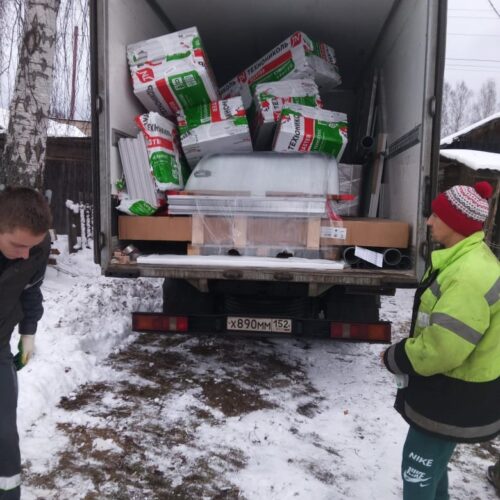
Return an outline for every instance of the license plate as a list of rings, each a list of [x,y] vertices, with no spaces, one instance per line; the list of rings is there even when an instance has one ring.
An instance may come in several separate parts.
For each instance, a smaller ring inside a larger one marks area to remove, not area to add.
[[[292,333],[292,319],[274,318],[263,318],[241,317],[227,317],[227,330],[234,331],[266,332],[277,333]]]

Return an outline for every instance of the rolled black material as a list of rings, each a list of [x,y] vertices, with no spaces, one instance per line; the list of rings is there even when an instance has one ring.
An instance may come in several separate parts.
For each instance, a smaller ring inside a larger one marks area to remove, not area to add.
[[[374,148],[375,142],[373,137],[371,136],[366,136],[362,138],[361,142],[361,146],[363,150],[368,151],[372,151]]]
[[[399,263],[397,268],[407,270],[405,269],[410,269],[412,264],[411,259],[408,255],[403,255],[402,254],[400,263]]]
[[[383,251],[383,258],[384,264],[388,265],[389,266],[398,266],[400,263],[402,259],[402,255],[401,251],[395,248],[389,248]]]
[[[343,257],[346,263],[350,265],[353,265],[359,263],[360,261],[359,257],[355,256],[354,251],[355,253],[355,248],[356,247],[352,246],[350,247],[346,247],[343,252]]]

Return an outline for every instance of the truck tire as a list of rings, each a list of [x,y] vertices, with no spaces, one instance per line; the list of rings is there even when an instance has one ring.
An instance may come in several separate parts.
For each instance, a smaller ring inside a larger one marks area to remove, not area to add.
[[[350,322],[358,322],[369,323],[379,321],[380,296],[375,294],[367,294],[363,295],[351,294],[347,294],[341,289],[333,289],[328,291],[324,298],[323,308],[325,316],[325,319],[333,321]]]
[[[215,311],[215,295],[212,293],[207,293],[201,292],[187,281],[182,279],[165,278],[163,285],[163,313],[171,315],[196,315],[213,314]]]

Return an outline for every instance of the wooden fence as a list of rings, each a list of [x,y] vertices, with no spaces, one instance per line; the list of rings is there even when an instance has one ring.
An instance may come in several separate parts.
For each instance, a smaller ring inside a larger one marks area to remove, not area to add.
[[[47,143],[45,182],[44,188],[52,191],[51,206],[54,222],[53,226],[58,234],[68,234],[68,218],[66,204],[66,200],[70,200],[76,203],[82,202],[87,203],[92,203],[92,174],[90,154],[91,142],[90,137],[79,138],[67,137],[49,137]],[[3,151],[5,137],[0,134],[0,152]]]

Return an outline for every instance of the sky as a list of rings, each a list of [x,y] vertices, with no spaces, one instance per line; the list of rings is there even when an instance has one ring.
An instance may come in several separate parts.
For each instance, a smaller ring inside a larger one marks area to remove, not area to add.
[[[452,84],[463,79],[475,93],[480,88],[482,83],[491,78],[497,83],[497,91],[500,92],[500,0],[448,0],[448,16],[445,79]]]

